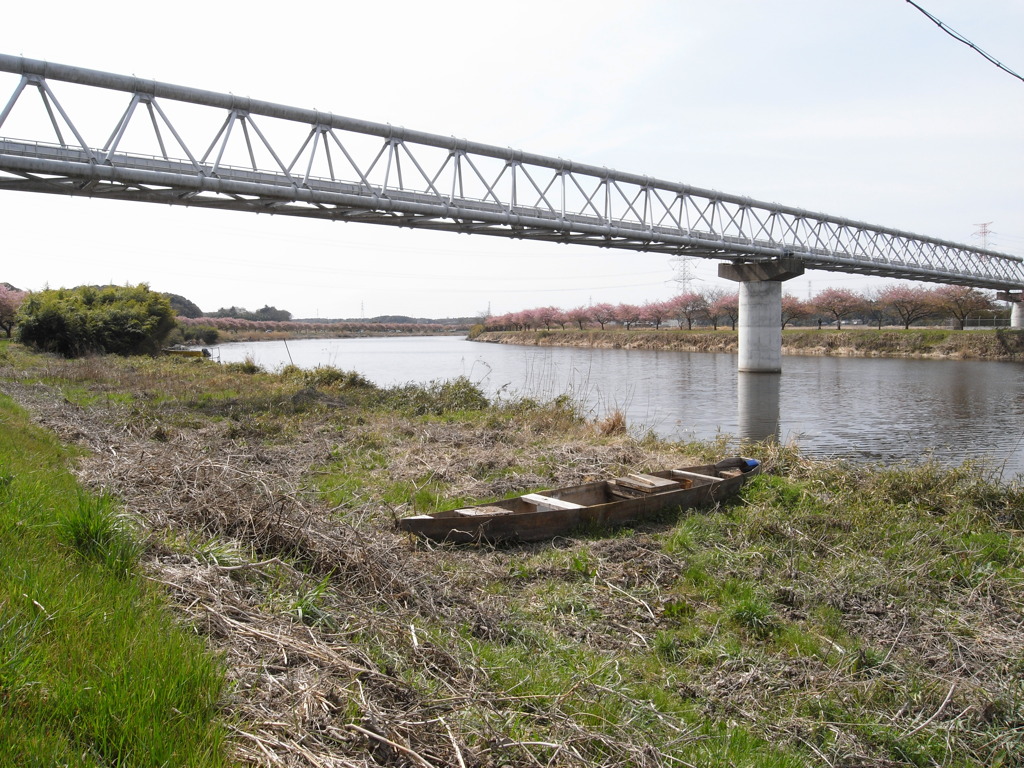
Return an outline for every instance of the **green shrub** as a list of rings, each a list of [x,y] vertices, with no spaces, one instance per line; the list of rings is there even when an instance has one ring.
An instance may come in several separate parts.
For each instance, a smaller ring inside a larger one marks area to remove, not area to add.
[[[332,366],[318,366],[310,370],[302,371],[302,378],[309,387],[344,389],[352,388],[374,389],[375,385],[363,375],[355,371],[345,371]]]
[[[450,380],[432,381],[427,384],[410,384],[388,390],[387,404],[416,415],[441,415],[467,411],[477,411],[485,409],[489,406],[489,401],[480,388],[463,375]]]
[[[30,346],[70,358],[96,353],[113,353],[122,355],[151,354],[158,352],[176,325],[175,314],[166,296],[153,292],[144,283],[136,286],[82,286],[72,289],[45,290],[31,294],[22,304],[18,316],[20,341]]]
[[[209,325],[196,325],[194,326],[187,326],[182,329],[183,339],[188,342],[198,342],[206,344],[213,344],[217,343],[220,337],[220,333],[218,329]]]
[[[224,368],[229,371],[252,375],[265,372],[263,368],[255,360],[252,356],[246,356],[244,360],[240,362],[225,363]]]

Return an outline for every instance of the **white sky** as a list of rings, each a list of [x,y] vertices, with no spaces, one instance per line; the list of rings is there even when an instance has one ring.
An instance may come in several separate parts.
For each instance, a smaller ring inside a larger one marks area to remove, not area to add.
[[[477,0],[265,4],[184,0],[171,4],[57,2],[6,4],[0,26],[0,52],[252,97],[604,166],[978,245],[979,224],[992,221],[989,248],[1024,256],[1024,85],[947,35],[904,0],[608,0],[495,3]],[[504,312],[548,304],[567,308],[591,302],[639,302],[673,295],[672,266],[667,256],[290,218],[0,191],[0,279],[26,289],[96,283],[149,283],[153,289],[183,294],[209,312],[223,306],[277,306],[299,317],[369,317],[386,314],[438,317]],[[1010,68],[1024,74],[1024,2],[1017,0],[919,0],[922,6]],[[802,297],[830,286],[865,289],[866,278],[818,271],[787,283],[786,290]],[[735,286],[717,279],[717,262],[699,261],[695,268],[704,285]],[[105,127],[91,143],[102,144],[126,102],[97,113]],[[17,78],[0,72],[0,109],[12,93]]]

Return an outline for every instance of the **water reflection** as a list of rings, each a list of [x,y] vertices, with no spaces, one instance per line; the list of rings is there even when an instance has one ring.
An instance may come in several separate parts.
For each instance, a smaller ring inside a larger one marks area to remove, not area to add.
[[[737,372],[738,428],[740,439],[758,441],[767,440],[778,441],[780,437],[780,407],[781,373],[767,373]]]

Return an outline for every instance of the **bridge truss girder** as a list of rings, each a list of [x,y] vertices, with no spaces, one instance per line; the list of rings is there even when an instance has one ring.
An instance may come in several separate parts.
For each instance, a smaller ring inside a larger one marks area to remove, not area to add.
[[[809,268],[1009,290],[1024,288],[1024,258],[695,187],[529,153],[229,95],[0,54],[0,71],[21,75],[9,98],[0,102],[0,189],[115,199],[410,227],[747,262],[781,258],[796,259]],[[90,141],[72,99],[59,98],[51,81],[72,88],[127,93],[128,103],[103,131],[107,141]],[[40,116],[29,137],[6,138],[5,122],[35,105]],[[184,108],[202,108],[190,117],[171,113]],[[42,142],[38,137],[50,131],[55,141]]]

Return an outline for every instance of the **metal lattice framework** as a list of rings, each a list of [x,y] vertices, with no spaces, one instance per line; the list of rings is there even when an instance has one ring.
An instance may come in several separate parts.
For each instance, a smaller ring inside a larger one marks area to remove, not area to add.
[[[1008,290],[1024,289],[1024,258],[667,181],[464,140],[241,97],[0,54],[0,71],[21,75],[0,113],[0,189],[88,196],[435,229],[750,262],[784,257],[799,260],[804,267]],[[84,121],[96,119],[99,98],[71,96],[81,90],[125,93],[128,105],[114,108],[103,132],[104,142],[86,140]],[[6,138],[12,118],[33,109],[41,115],[30,131],[36,138]],[[70,91],[58,99],[56,83]],[[36,140],[52,131],[55,140]]]

